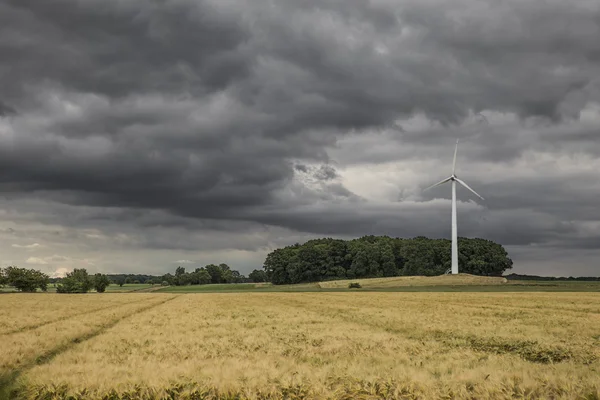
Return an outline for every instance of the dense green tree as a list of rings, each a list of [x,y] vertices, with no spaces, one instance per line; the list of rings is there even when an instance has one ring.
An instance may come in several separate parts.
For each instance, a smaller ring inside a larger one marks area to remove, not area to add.
[[[245,278],[241,275],[239,271],[235,270],[231,270],[232,279],[233,283],[241,283],[243,280]]]
[[[263,268],[267,279],[276,284],[287,284],[345,278],[358,278],[405,275],[439,275],[448,272],[451,262],[450,241],[445,239],[430,239],[423,237],[408,239],[372,236],[366,236],[355,240],[345,241],[327,238],[311,240],[302,245],[298,244],[275,250],[267,255]],[[459,238],[459,268],[461,272],[482,275],[501,275],[508,269],[512,268],[512,262],[503,246],[488,240]]]
[[[234,278],[233,272],[230,267],[226,264],[222,263],[218,266],[220,270],[220,282],[218,283],[233,283],[235,279]]]
[[[295,261],[297,257],[297,251],[300,245],[298,244],[275,250],[268,254],[264,263],[264,269],[272,283],[277,284],[284,284],[293,282],[292,276],[295,272]]]
[[[248,276],[251,281],[256,283],[265,282],[267,281],[267,276],[266,271],[262,270],[254,269]]]
[[[161,281],[160,277],[151,275],[141,274],[108,274],[107,276],[113,283],[121,285],[124,284],[126,279],[129,278],[127,283],[134,283],[137,281],[142,284],[146,283],[150,283],[151,280],[160,283]]]
[[[93,282],[94,289],[99,293],[101,293],[105,292],[106,286],[107,288],[110,284],[110,279],[105,275],[100,273],[96,273],[94,277]]]
[[[211,283],[211,276],[208,271],[204,268],[200,268],[195,271],[196,281],[197,282],[193,284],[207,284]]]
[[[168,273],[161,277],[161,282],[167,282],[169,286],[170,285],[175,285],[175,281],[176,279],[172,274]]]
[[[512,273],[510,274],[503,276],[509,280],[525,280],[548,281],[564,281],[568,280],[585,281],[600,281],[600,277],[584,277],[586,276],[578,277],[562,277],[546,276],[528,275],[524,275]]]
[[[85,293],[92,289],[94,285],[94,281],[89,275],[86,269],[74,269],[72,272],[68,273],[65,278],[63,278],[61,283],[57,285],[57,293]]]
[[[381,272],[383,276],[388,277],[397,276],[399,271],[396,265],[395,258],[392,248],[392,245],[389,243],[383,243],[380,245],[379,252],[380,252]]]
[[[0,268],[0,287],[7,285],[8,281],[5,275],[4,271],[5,270]]]
[[[5,268],[0,275],[3,283],[14,287],[18,290],[24,292],[35,292],[38,288],[43,291],[47,291],[47,286],[49,282],[49,277],[40,271],[32,269],[20,268],[14,266],[10,266]]]
[[[183,286],[191,284],[191,280],[192,278],[191,274],[187,273],[184,273],[184,274],[176,276],[175,279],[175,285],[179,286]]]
[[[199,284],[210,284],[212,280],[212,278],[209,272],[205,269],[203,269],[203,270],[199,272]]]
[[[172,281],[174,285],[178,286],[182,286],[190,284],[192,279],[190,275],[186,273],[185,268],[180,266],[179,265],[176,269],[174,278]]]
[[[167,282],[171,285],[190,285],[217,283],[238,283],[243,282],[247,279],[236,270],[232,270],[227,264],[222,263],[218,265],[212,264],[207,265],[201,268],[197,268],[192,272],[187,273],[183,267],[176,267],[175,275],[167,274],[160,279],[164,282]]]
[[[221,271],[221,282],[224,283],[232,283],[234,282],[234,278],[231,270],[224,270],[226,271]]]
[[[211,283],[215,283],[214,284],[223,282],[222,281],[222,270],[218,265],[212,264],[210,264],[205,266],[206,271],[210,274],[211,278]]]

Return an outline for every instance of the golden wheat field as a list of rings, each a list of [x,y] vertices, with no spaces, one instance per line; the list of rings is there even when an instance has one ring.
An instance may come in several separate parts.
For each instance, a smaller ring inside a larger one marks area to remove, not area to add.
[[[24,399],[375,399],[510,399],[515,398],[600,399],[600,293],[316,293],[105,294],[97,295],[12,294],[0,296],[0,313],[4,324],[0,333],[0,371],[7,398]]]

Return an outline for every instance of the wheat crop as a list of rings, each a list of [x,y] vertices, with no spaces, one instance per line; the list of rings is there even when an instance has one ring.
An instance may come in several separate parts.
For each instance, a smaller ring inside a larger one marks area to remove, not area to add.
[[[561,399],[596,398],[600,396],[600,351],[600,295],[593,293],[248,293],[226,294],[178,294],[173,300],[162,303],[167,295],[147,294],[159,298],[147,311],[131,313],[92,337],[69,346],[49,360],[26,369],[16,383],[16,399],[192,399],[269,398],[278,399],[357,398],[414,399],[451,398],[465,399],[552,398]]]
[[[106,309],[114,308],[132,301],[137,301],[142,299],[128,296],[113,296],[98,298],[96,294],[75,294],[67,296],[59,294],[40,293],[23,295],[24,294],[3,294],[0,300],[0,335],[34,328],[45,324],[54,322],[80,315]]]
[[[18,306],[24,319],[29,321],[27,325],[23,325],[11,332],[0,335],[0,377],[13,373],[29,366],[33,363],[38,363],[50,358],[67,347],[99,332],[104,328],[113,324],[128,316],[171,298],[170,296],[114,294],[109,296],[91,294],[85,299],[77,295],[70,296],[60,295],[25,295],[2,295],[2,300],[6,297],[13,296],[22,297],[23,303],[33,308],[30,315],[44,315],[38,323],[33,323],[26,308]],[[0,307],[6,315],[16,315],[14,310],[8,311],[8,307],[17,307],[17,305],[2,301]],[[65,305],[66,301],[75,303],[79,301],[88,306],[87,310],[74,305],[70,308]],[[35,297],[37,301],[46,298],[45,302],[32,302],[28,296]],[[16,317],[13,326],[18,327],[20,317]],[[58,307],[56,316],[52,308],[53,303]]]

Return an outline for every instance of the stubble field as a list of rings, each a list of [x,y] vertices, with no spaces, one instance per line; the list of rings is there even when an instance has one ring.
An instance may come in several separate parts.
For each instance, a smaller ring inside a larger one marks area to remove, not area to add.
[[[6,294],[0,296],[0,381],[5,399],[127,399],[342,398],[430,399],[435,398],[483,399],[522,398],[600,399],[600,293],[346,293],[319,293],[99,294],[77,295],[35,294]]]

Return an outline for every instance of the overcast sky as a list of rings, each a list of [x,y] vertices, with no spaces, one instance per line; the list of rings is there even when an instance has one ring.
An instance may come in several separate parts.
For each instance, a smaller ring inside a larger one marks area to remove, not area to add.
[[[270,250],[320,236],[351,238],[366,235],[450,237],[450,187],[446,185],[423,193],[423,189],[450,174],[454,141],[461,138],[456,173],[487,200],[474,199],[465,189],[458,188],[459,236],[488,238],[504,245],[515,262],[513,272],[547,275],[600,275],[600,3],[596,0],[486,0],[318,0],[86,0],[3,0],[0,4],[0,246],[1,264],[34,267],[54,275],[81,266],[92,272],[166,273],[181,265],[189,269],[223,261],[245,274],[261,265]]]

